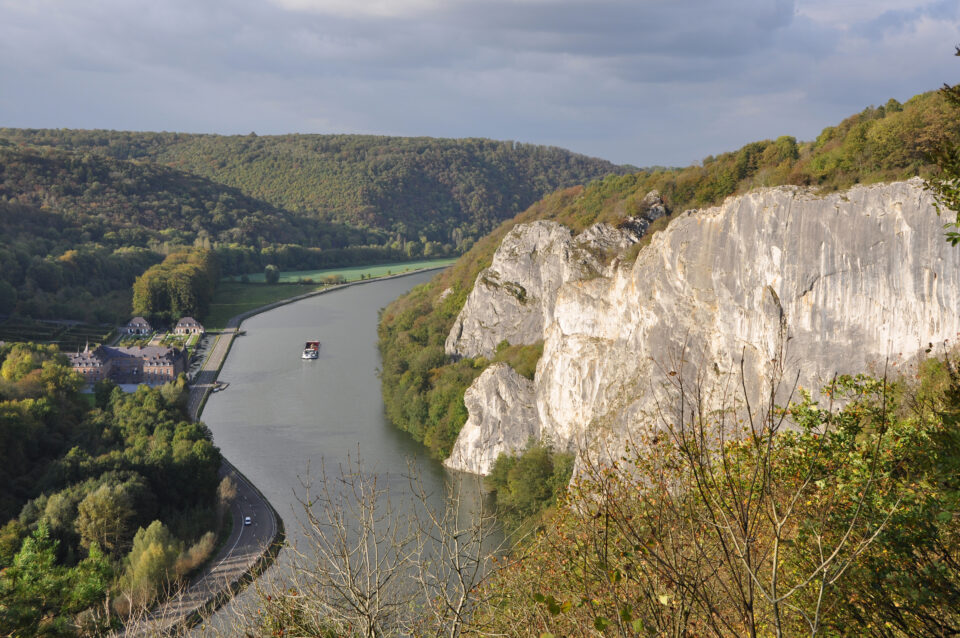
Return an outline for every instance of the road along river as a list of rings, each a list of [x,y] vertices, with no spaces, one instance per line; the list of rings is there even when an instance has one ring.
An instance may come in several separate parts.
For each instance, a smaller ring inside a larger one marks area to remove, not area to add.
[[[245,320],[219,375],[219,381],[229,383],[228,389],[210,395],[202,414],[224,456],[258,488],[284,520],[288,542],[302,542],[298,521],[303,518],[303,509],[296,497],[303,494],[301,480],[309,470],[314,479],[321,473],[321,461],[326,463],[328,475],[336,473],[337,466],[360,453],[365,471],[378,473],[378,485],[386,487],[393,502],[402,502],[409,493],[408,461],[415,465],[434,506],[443,506],[445,481],[451,479],[440,463],[427,457],[422,447],[389,424],[385,418],[377,370],[380,363],[376,345],[378,310],[416,285],[431,279],[435,271],[348,287],[283,306]],[[229,604],[207,622],[221,633],[237,605]],[[318,339],[321,343],[318,360],[300,359],[305,341]],[[477,498],[474,481],[464,481],[467,500]],[[272,571],[285,568],[284,549]],[[249,603],[253,593],[249,590],[241,596],[240,604]],[[252,526],[267,524],[252,513]]]

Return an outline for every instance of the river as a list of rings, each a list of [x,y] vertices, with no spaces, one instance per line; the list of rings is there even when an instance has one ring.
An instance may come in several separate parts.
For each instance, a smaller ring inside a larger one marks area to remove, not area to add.
[[[236,338],[218,379],[230,384],[226,390],[211,396],[200,418],[209,426],[221,451],[264,494],[284,520],[289,542],[301,542],[298,521],[304,517],[295,495],[302,494],[301,481],[308,469],[316,477],[324,460],[329,474],[349,458],[361,454],[365,471],[377,473],[380,486],[386,487],[393,502],[403,502],[409,496],[408,461],[414,464],[435,507],[444,505],[444,483],[452,478],[439,462],[426,456],[424,448],[386,421],[377,372],[380,362],[376,344],[376,327],[380,308],[437,273],[429,272],[353,286],[277,308],[246,320],[241,327],[247,334]],[[304,341],[317,339],[322,343],[318,360],[301,360]],[[234,606],[229,605],[215,615],[214,625],[223,625]],[[464,481],[470,502],[477,498],[477,482]],[[285,563],[283,549],[278,562],[281,569]]]

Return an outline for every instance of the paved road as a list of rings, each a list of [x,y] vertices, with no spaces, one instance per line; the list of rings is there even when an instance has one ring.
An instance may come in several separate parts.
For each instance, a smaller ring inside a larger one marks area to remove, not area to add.
[[[201,368],[196,375],[191,386],[191,390],[188,405],[188,412],[193,420],[197,420],[199,416],[199,411],[205,397],[215,387],[219,370],[231,346],[233,340],[237,334],[237,328],[232,318],[229,325],[215,337],[215,342]]]
[[[156,609],[146,618],[129,626],[122,636],[159,636],[173,634],[184,628],[182,623],[215,598],[226,601],[232,593],[231,587],[248,573],[267,551],[277,535],[277,521],[273,510],[254,487],[229,462],[224,461],[220,476],[231,476],[237,486],[237,496],[230,512],[232,523],[231,534],[209,566],[183,591],[176,594],[167,602]],[[251,525],[245,525],[244,520],[248,515],[251,520]]]

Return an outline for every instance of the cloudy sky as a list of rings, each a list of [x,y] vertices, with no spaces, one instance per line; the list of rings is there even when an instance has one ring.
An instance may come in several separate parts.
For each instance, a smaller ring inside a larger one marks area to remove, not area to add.
[[[953,0],[342,0],[0,0],[0,126],[90,128],[232,133],[364,133],[507,139],[561,146],[621,163],[685,165],[754,140],[788,134],[810,140],[823,128],[860,109],[960,81],[960,59],[951,56],[960,39],[960,2]]]

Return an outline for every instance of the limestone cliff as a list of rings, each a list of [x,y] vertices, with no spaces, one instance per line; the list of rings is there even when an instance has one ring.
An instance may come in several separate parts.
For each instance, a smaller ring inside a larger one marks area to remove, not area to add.
[[[490,451],[513,432],[535,433],[571,450],[601,442],[618,443],[652,422],[659,389],[682,347],[687,349],[689,365],[706,364],[718,371],[732,370],[744,353],[748,388],[757,388],[778,348],[781,330],[785,330],[788,367],[799,371],[801,385],[814,389],[835,373],[860,372],[887,358],[906,359],[932,344],[956,340],[960,332],[960,251],[945,242],[941,222],[919,180],[860,188],[823,197],[793,186],[768,189],[729,199],[720,207],[685,213],[652,239],[632,265],[615,260],[589,277],[567,275],[581,267],[577,255],[591,252],[589,240],[581,239],[578,250],[559,251],[534,266],[529,255],[504,253],[492,266],[514,281],[552,282],[537,289],[537,318],[520,331],[502,330],[503,321],[491,321],[487,312],[498,305],[478,283],[446,344],[474,344],[457,352],[478,351],[519,334],[546,339],[533,385],[534,418],[516,403],[509,413],[523,416],[498,418],[496,435],[476,426],[490,421],[479,378],[471,389],[470,418],[461,435],[470,451],[458,441],[459,457],[448,462],[453,467],[483,473],[489,468]],[[537,246],[545,230],[529,225],[512,231],[512,246]],[[550,237],[561,237],[563,229],[551,226]]]
[[[467,469],[475,473],[488,474],[500,452],[511,454],[523,449],[529,438],[539,438],[539,424],[535,403],[534,385],[531,381],[519,375],[507,364],[497,363],[486,369],[465,392],[464,401],[470,416],[445,464],[455,469]]]
[[[462,311],[446,340],[445,349],[448,355],[458,357],[492,356],[498,343],[505,340],[514,345],[531,344],[540,340],[553,319],[554,306],[559,288],[565,283],[609,274],[608,260],[639,239],[652,221],[666,213],[659,195],[654,190],[640,204],[645,212],[640,216],[626,219],[619,229],[603,223],[592,226],[576,237],[565,227],[553,221],[539,221],[519,226],[508,233],[493,257],[491,266],[480,273]]]

